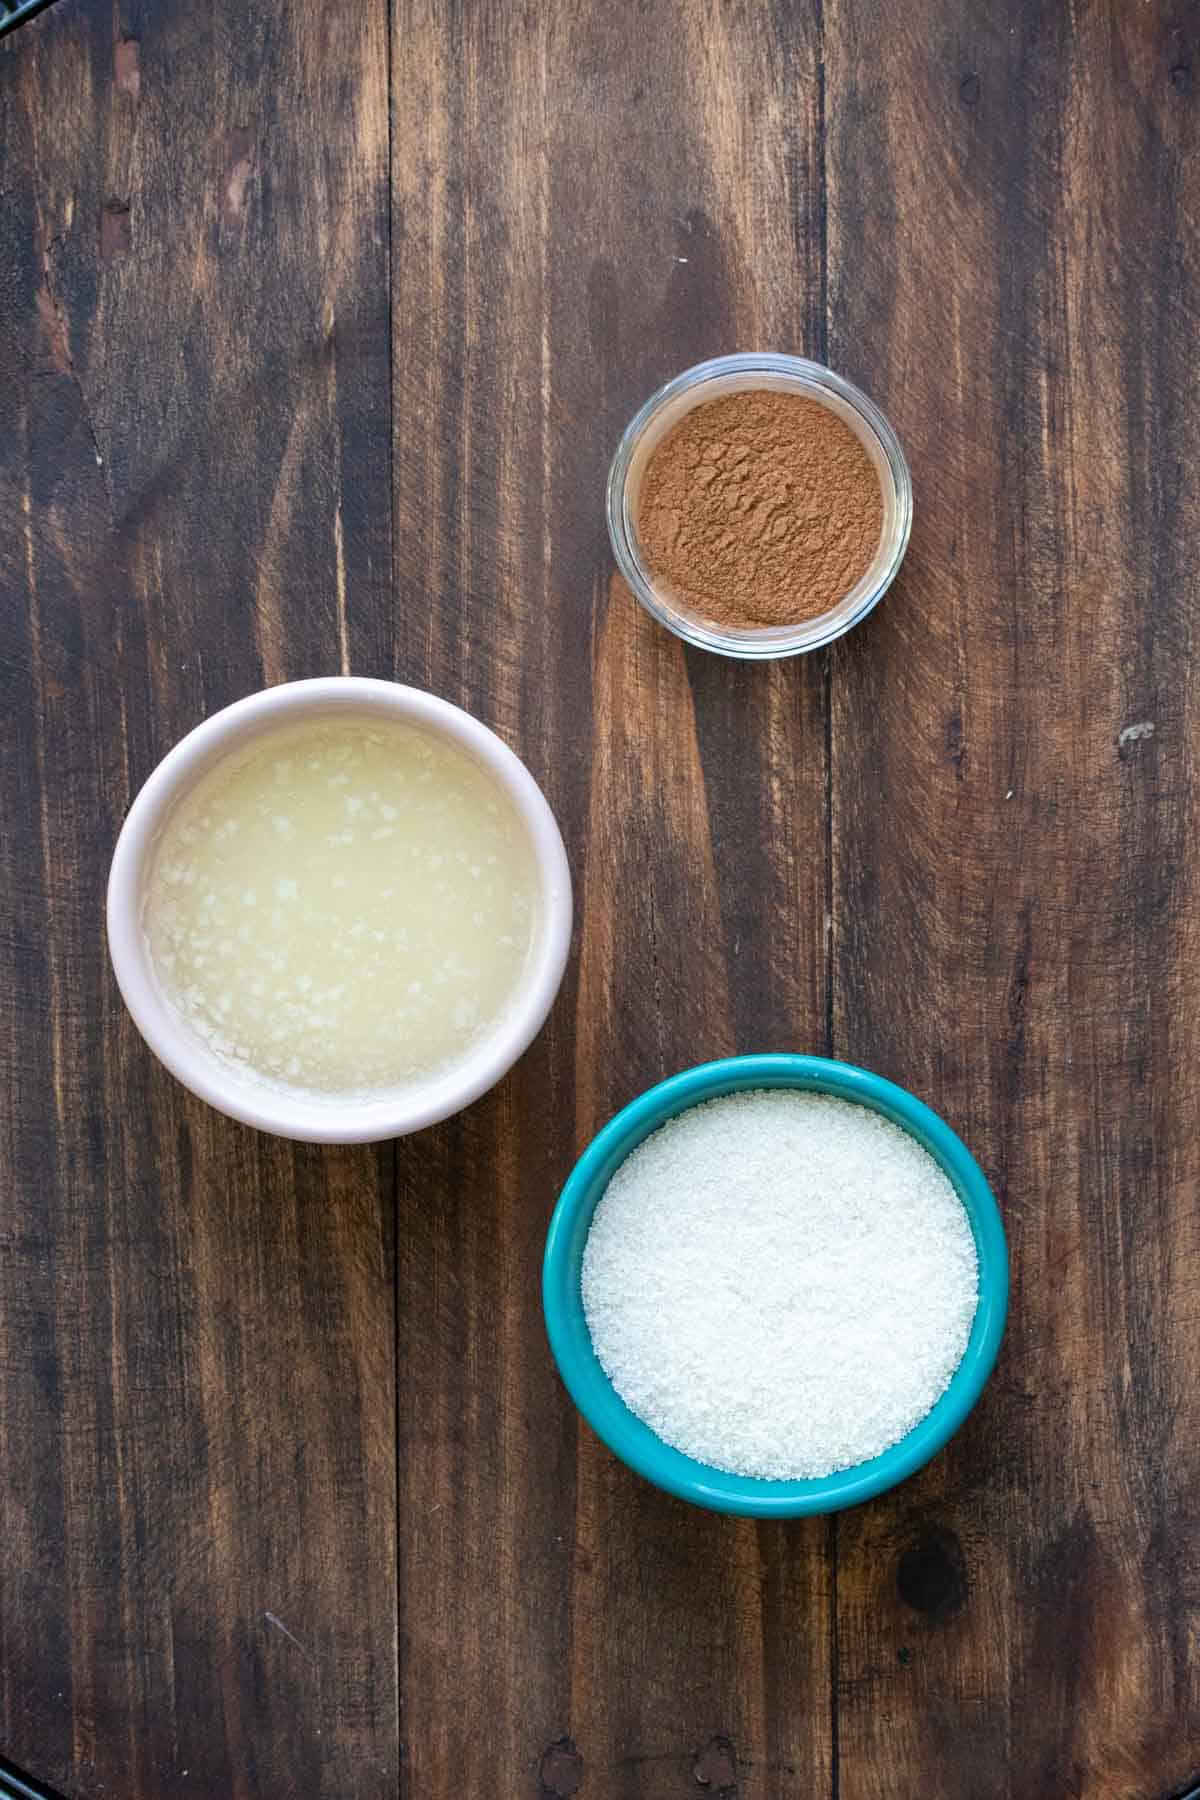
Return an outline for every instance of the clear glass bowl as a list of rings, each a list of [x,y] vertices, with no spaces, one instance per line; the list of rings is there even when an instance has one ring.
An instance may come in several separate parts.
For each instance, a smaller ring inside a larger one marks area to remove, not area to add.
[[[764,352],[735,354],[712,359],[684,371],[650,397],[625,430],[610,467],[606,503],[608,529],[617,566],[640,602],[655,618],[682,639],[713,652],[743,659],[774,659],[803,653],[830,643],[866,617],[892,584],[907,548],[912,518],[911,480],[906,460],[893,428],[872,401],[855,386],[821,364],[801,358]],[[719,626],[689,608],[653,577],[640,549],[635,524],[639,489],[652,453],[663,437],[688,411],[721,395],[751,388],[801,393],[824,403],[851,428],[862,443],[878,475],[883,497],[883,523],[878,550],[863,576],[835,607],[809,620],[783,626],[740,628]]]

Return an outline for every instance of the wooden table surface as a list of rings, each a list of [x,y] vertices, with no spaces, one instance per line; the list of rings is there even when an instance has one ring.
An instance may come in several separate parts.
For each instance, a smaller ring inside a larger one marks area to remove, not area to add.
[[[1200,1771],[1200,496],[1200,14],[1181,0],[918,0],[706,5],[703,0],[61,0],[0,44],[0,1750],[73,1797],[681,1800],[710,1793],[750,1800],[1165,1800]],[[897,1493],[837,1518],[763,1527],[687,1509],[632,1476],[580,1426],[551,1365],[539,1310],[539,1252],[557,1188],[594,1129],[648,1082],[708,1055],[794,1047],[853,1059],[915,1088],[969,1139],[999,1192],[1012,1245],[1013,1303],[1001,1362],[980,1406],[947,1451]],[[509,1080],[458,1120],[389,1146],[326,1151],[257,1136],[197,1103],[160,1069],[123,1013],[106,960],[101,914],[108,859],[129,799],[170,744],[217,707],[266,683],[342,670],[414,681],[473,709],[525,757],[561,818],[578,890],[573,959],[550,1024]],[[916,520],[904,573],[874,618],[827,654],[751,668],[688,651],[641,613],[613,574],[602,514],[605,466],[624,423],[655,384],[702,356],[756,345],[813,354],[867,387],[895,422],[913,467]]]

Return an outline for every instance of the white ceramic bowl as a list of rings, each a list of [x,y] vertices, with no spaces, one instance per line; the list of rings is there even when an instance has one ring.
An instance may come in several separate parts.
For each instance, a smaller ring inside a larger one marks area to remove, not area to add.
[[[167,1068],[195,1094],[234,1119],[278,1135],[310,1142],[352,1143],[384,1140],[420,1129],[465,1108],[501,1078],[538,1034],[558,990],[568,954],[572,922],[571,882],[561,835],[544,795],[522,762],[492,731],[463,710],[426,692],[390,682],[354,677],[333,677],[294,682],[265,690],[228,706],[196,727],[156,767],[134,800],[116,844],[108,885],[107,926],[111,958],[121,994],[142,1036]],[[310,718],[340,714],[401,720],[441,736],[471,756],[507,795],[529,835],[539,872],[539,899],[533,946],[519,987],[507,1011],[452,1068],[429,1079],[361,1096],[319,1096],[268,1084],[217,1055],[183,1022],[160,986],[142,921],[145,894],[158,842],[171,811],[216,762],[265,733]]]

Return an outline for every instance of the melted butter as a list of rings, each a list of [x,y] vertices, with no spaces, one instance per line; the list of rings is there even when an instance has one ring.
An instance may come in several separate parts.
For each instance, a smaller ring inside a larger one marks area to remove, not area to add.
[[[529,956],[536,909],[537,873],[530,839],[506,795],[468,755],[437,737],[402,723],[327,718],[279,731],[219,763],[179,805],[162,834],[148,890],[143,922],[160,981],[179,1015],[216,1053],[274,1083],[333,1094],[386,1088],[431,1077],[453,1066],[507,1009]]]

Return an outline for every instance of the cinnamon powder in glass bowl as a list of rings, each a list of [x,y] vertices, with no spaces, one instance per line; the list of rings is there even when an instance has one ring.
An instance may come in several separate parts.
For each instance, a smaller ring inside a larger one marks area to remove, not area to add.
[[[871,611],[894,577],[906,548],[911,518],[911,486],[903,453],[887,421],[863,394],[829,370],[803,359],[765,354],[723,357],[686,372],[653,397],[630,425],[615,456],[609,478],[608,521],[617,563],[643,605],[677,634],[704,647],[742,658],[789,656],[831,641]]]

